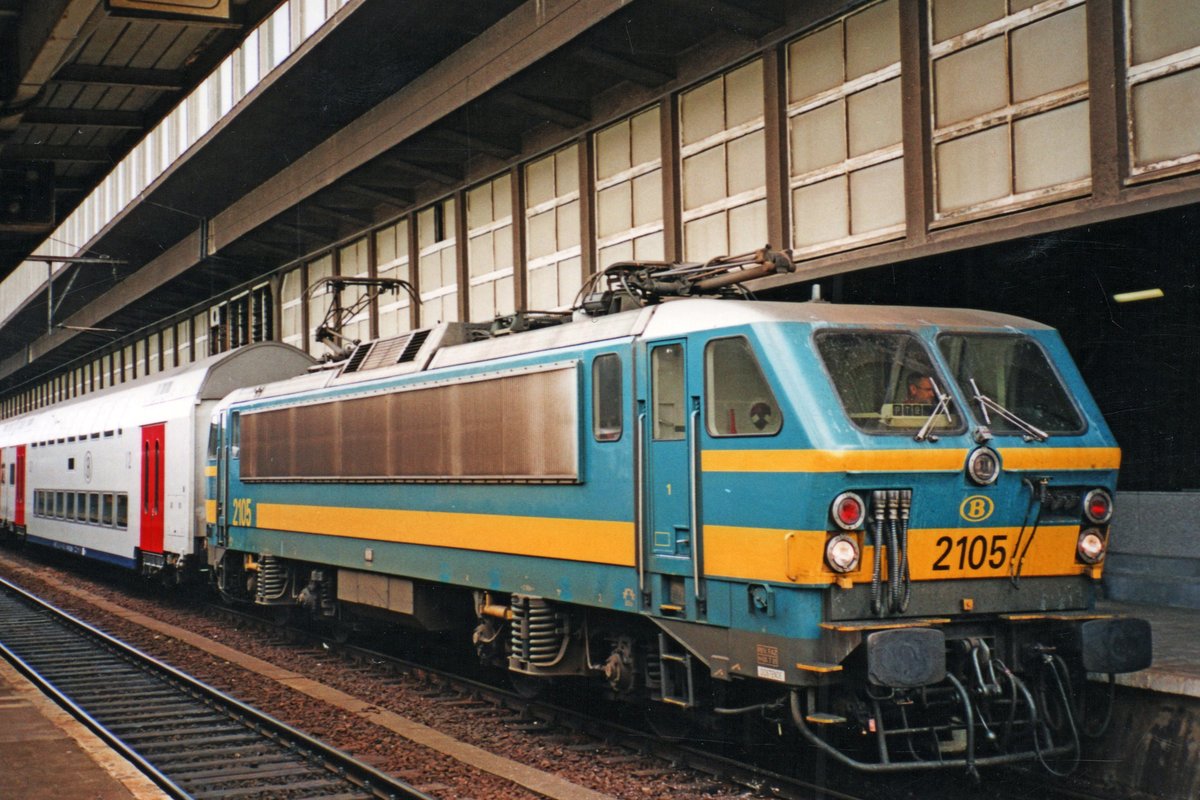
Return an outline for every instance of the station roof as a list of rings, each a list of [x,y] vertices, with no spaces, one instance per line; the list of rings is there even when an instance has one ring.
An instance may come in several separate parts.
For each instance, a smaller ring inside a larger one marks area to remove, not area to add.
[[[222,61],[281,0],[222,0],[200,3],[187,0],[147,3],[136,0],[0,0],[0,280],[9,275],[154,126]]]
[[[55,320],[67,325],[47,332],[44,290],[0,325],[0,389],[67,366],[114,339],[110,331],[133,332],[449,192],[475,175],[496,172],[523,159],[543,139],[548,147],[604,119],[607,93],[644,96],[648,104],[670,89],[700,76],[679,74],[684,54],[713,43],[741,42],[747,53],[785,27],[785,3],[715,0],[697,14],[689,2],[630,4],[625,0],[578,0],[548,4],[515,0],[464,4],[422,0],[399,3],[348,0],[336,20],[313,35],[90,243],[89,248],[125,262],[111,267],[78,266],[63,270],[54,281]],[[84,279],[71,281],[75,270],[90,270]],[[251,0],[245,9],[264,14]]]

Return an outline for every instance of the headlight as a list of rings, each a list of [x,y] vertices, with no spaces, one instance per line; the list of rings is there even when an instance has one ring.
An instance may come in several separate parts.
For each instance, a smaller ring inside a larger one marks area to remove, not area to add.
[[[857,541],[851,536],[844,534],[840,534],[829,539],[826,546],[825,553],[826,562],[833,571],[840,573],[848,573],[857,568],[860,558],[860,551]]]
[[[1000,472],[1000,464],[998,454],[989,447],[979,447],[970,454],[967,463],[967,472],[972,481],[979,485],[989,485],[995,482]]]
[[[1085,529],[1079,536],[1077,547],[1077,554],[1081,561],[1088,564],[1096,564],[1104,558],[1106,546],[1104,539],[1100,531],[1096,529]]]
[[[860,496],[853,492],[843,492],[836,497],[831,506],[831,516],[836,526],[846,531],[859,529],[863,524],[866,513],[866,505]]]
[[[1094,524],[1105,524],[1110,520],[1113,512],[1113,503],[1111,495],[1105,490],[1101,488],[1091,490],[1084,496],[1083,511],[1087,519]]]

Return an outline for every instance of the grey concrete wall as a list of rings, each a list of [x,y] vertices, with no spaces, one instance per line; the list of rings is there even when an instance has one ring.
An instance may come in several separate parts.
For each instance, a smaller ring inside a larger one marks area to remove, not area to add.
[[[1115,499],[1115,512],[1111,530],[1110,547],[1103,583],[1107,597],[1125,602],[1200,608],[1200,492],[1136,492],[1119,494]]]

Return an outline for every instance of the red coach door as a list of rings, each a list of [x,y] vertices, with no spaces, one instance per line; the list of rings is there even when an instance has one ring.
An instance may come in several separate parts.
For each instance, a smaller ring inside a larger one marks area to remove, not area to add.
[[[163,513],[164,489],[164,462],[165,424],[142,426],[141,478],[140,547],[143,552],[162,553],[164,537]]]
[[[18,445],[16,454],[14,490],[15,494],[14,517],[14,523],[17,527],[26,525],[25,512],[25,479],[26,445]]]

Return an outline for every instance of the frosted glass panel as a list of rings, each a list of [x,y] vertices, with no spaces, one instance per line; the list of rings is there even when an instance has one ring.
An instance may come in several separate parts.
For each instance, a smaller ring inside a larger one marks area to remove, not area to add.
[[[1200,152],[1200,69],[1192,69],[1151,82],[1135,86],[1133,92],[1134,138],[1134,160],[1140,165],[1171,159]]]
[[[660,110],[656,107],[634,117],[631,122],[632,145],[631,146],[633,164],[642,164],[658,160],[661,156],[660,127]]]
[[[726,226],[726,216],[723,211],[716,214],[686,223],[684,228],[685,244],[685,260],[700,261],[728,253],[728,244]]]
[[[723,198],[726,190],[724,148],[719,146],[702,152],[684,160],[683,166],[684,209],[696,208]]]
[[[936,105],[936,119],[939,126],[967,119],[1006,106],[1008,101],[1007,70],[1003,36],[949,55],[935,63]]]
[[[899,41],[898,0],[889,0],[846,19],[846,79],[852,79],[885,67],[900,60]]]
[[[630,168],[631,162],[629,122],[626,120],[596,133],[595,141],[597,168],[596,180],[604,180]]]
[[[487,321],[493,319],[496,314],[495,289],[495,282],[487,283],[470,287],[470,313],[472,321]]]
[[[1200,45],[1200,3],[1195,0],[1130,0],[1131,24],[1132,64],[1141,64]]]
[[[789,47],[789,98],[791,102],[796,102],[839,85],[844,82],[842,27],[840,23],[818,31],[792,43]]]
[[[681,96],[681,126],[682,141],[684,145],[694,143],[717,133],[725,128],[724,117],[724,95],[722,78],[717,78]]]
[[[634,240],[634,257],[639,260],[662,260],[664,257],[664,244],[663,235],[660,231],[655,233],[644,235]]]
[[[527,206],[533,207],[555,198],[554,161],[553,157],[547,157],[530,164],[526,167],[526,184]]]
[[[939,145],[936,149],[938,205],[940,211],[954,211],[1010,194],[1011,173],[1007,126],[999,126],[988,130]]]
[[[662,207],[662,177],[661,170],[655,170],[633,180],[633,226],[639,226],[661,221],[663,216]]]
[[[730,196],[765,186],[765,156],[764,133],[760,130],[730,142],[727,146],[728,168],[728,191]]]
[[[758,60],[746,65],[730,73],[725,76],[725,87],[726,109],[725,127],[730,128],[763,118],[764,93],[762,60]]]
[[[742,253],[762,247],[767,241],[766,200],[755,202],[729,210],[729,253]]]
[[[493,220],[499,220],[511,216],[512,210],[512,179],[510,174],[506,174],[492,181],[492,196]]]
[[[1090,176],[1090,145],[1088,103],[1082,102],[1017,121],[1014,125],[1015,188],[1018,193],[1083,179]]]
[[[469,274],[473,277],[489,273],[495,270],[493,242],[493,236],[491,232],[469,238]]]
[[[849,226],[847,196],[847,181],[844,175],[833,179],[796,189],[792,195],[795,221],[794,237],[797,246],[802,247],[842,238],[849,235]]]
[[[904,223],[905,210],[902,161],[898,159],[852,173],[850,177],[851,219],[852,234],[861,234]]]
[[[1005,15],[1005,0],[932,0],[931,11],[933,21],[934,41],[942,41],[1001,18]]]
[[[615,263],[633,260],[633,241],[627,241],[600,249],[599,254],[599,265],[602,270]]]
[[[598,235],[603,238],[627,229],[631,227],[632,209],[631,184],[627,182],[599,192],[598,199]]]
[[[469,190],[467,194],[467,223],[469,228],[476,228],[493,221],[492,196],[492,188],[491,183]]]
[[[578,145],[573,145],[556,153],[554,157],[556,176],[555,183],[558,196],[566,195],[579,190],[579,154]]]
[[[1014,31],[1011,38],[1013,69],[1013,100],[1018,102],[1083,82],[1087,78],[1086,29],[1085,8],[1080,6]]]
[[[840,100],[799,115],[793,119],[791,131],[791,146],[792,174],[798,175],[842,161],[846,156],[845,125],[845,102]]]
[[[555,216],[554,211],[548,211],[529,218],[527,227],[528,257],[534,259],[554,253],[558,250],[555,227]]]
[[[565,249],[580,244],[580,228],[581,222],[580,217],[579,200],[559,206],[556,210],[558,234],[558,249]]]
[[[894,79],[849,97],[849,122],[850,156],[857,156],[899,143],[901,139],[901,89],[899,79]]]

